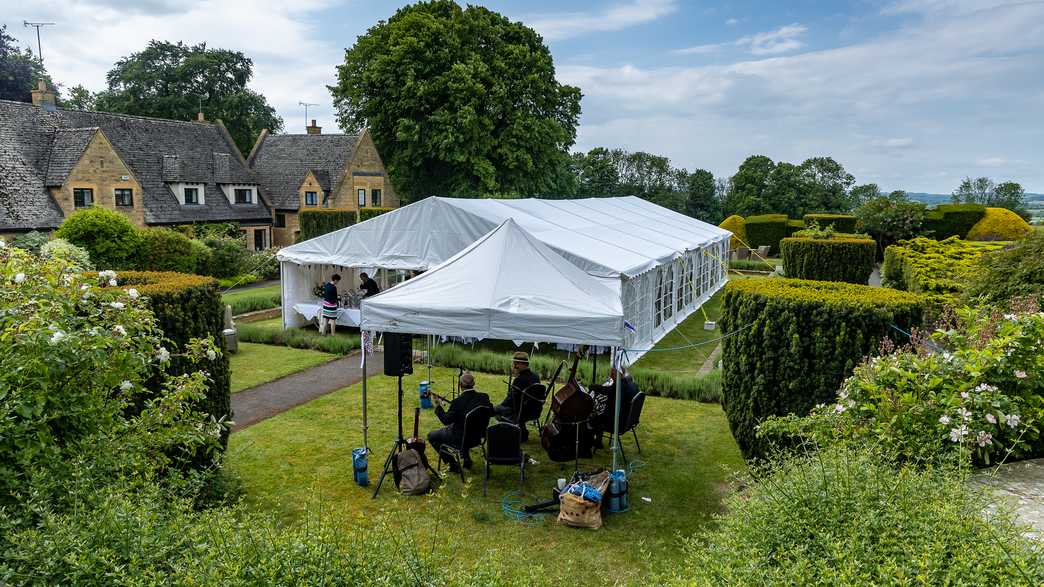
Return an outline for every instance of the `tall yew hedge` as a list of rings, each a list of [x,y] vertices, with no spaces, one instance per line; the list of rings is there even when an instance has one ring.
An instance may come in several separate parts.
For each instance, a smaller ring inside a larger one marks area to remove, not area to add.
[[[200,407],[201,411],[211,415],[216,419],[230,415],[230,366],[222,330],[224,325],[224,308],[216,280],[212,278],[171,272],[147,272],[125,271],[118,274],[119,285],[123,287],[133,287],[143,296],[147,296],[150,307],[157,319],[165,337],[171,341],[173,348],[168,349],[172,356],[167,372],[172,375],[178,375],[202,369],[208,372],[211,382],[208,394]],[[204,360],[192,365],[186,357],[177,356],[192,338],[205,338],[209,336],[213,337],[215,344],[221,351],[221,355],[212,361]],[[222,438],[223,445],[228,438]]]
[[[790,227],[788,217],[783,214],[768,214],[757,216],[746,217],[745,224],[749,245],[754,248],[767,245],[771,247],[770,255],[778,253],[780,242],[794,230],[798,230],[798,226]]]
[[[785,274],[789,277],[809,280],[836,281],[860,284],[867,284],[874,267],[876,255],[876,243],[872,239],[856,238],[842,238],[820,239],[800,237],[788,237],[781,242],[781,255]]]
[[[747,458],[767,457],[768,447],[756,435],[756,427],[766,416],[791,414],[806,415],[815,404],[836,402],[839,386],[863,358],[874,352],[885,337],[904,344],[905,338],[893,325],[908,332],[922,321],[923,301],[917,294],[848,283],[783,279],[730,281],[725,289],[721,322],[724,333],[736,333],[723,340],[722,404],[739,447]]]
[[[986,207],[979,204],[941,204],[934,209],[926,212],[922,227],[933,239],[942,240],[955,236],[964,239],[968,233],[986,214]]]
[[[304,210],[299,213],[300,233],[298,238],[299,242],[307,240],[356,224],[357,220],[357,214],[355,210]]]

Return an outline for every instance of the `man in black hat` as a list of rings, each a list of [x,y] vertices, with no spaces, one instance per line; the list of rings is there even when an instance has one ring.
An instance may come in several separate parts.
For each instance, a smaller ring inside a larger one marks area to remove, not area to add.
[[[459,471],[458,465],[452,455],[441,451],[443,446],[460,447],[463,438],[466,417],[475,407],[484,406],[492,408],[488,395],[475,390],[475,378],[470,372],[464,372],[459,379],[461,392],[449,405],[448,410],[444,410],[441,399],[437,396],[433,396],[435,403],[435,414],[445,426],[429,433],[428,440],[436,452],[441,454],[442,458],[449,463],[451,471]],[[464,467],[470,469],[472,464],[470,457],[470,447],[465,447],[463,459]],[[480,426],[484,430],[488,424],[488,420],[477,422],[473,420],[472,424]]]
[[[510,384],[507,396],[499,405],[494,407],[495,414],[498,418],[513,421],[517,421],[524,398],[523,392],[532,385],[540,383],[539,377],[529,369],[529,357],[527,353],[520,351],[514,353],[512,367],[514,378]]]

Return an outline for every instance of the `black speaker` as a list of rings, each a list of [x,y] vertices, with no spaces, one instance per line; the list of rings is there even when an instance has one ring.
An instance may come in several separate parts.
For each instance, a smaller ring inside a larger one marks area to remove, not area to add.
[[[391,376],[409,375],[413,373],[413,367],[412,334],[384,333],[384,375]]]

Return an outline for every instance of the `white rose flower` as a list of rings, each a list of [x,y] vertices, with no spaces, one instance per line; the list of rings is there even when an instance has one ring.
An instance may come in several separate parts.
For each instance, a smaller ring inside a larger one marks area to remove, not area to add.
[[[992,435],[985,431],[979,431],[977,436],[976,441],[979,447],[984,447],[989,444],[992,444]]]
[[[17,283],[21,283],[25,281],[26,277],[25,273],[17,273],[14,277],[14,282]]]
[[[951,420],[950,419],[947,415],[943,415],[939,418],[939,422],[944,425],[948,425],[949,424]]]
[[[139,297],[139,293],[135,288],[131,288],[127,290],[127,293],[131,299],[136,299]]]
[[[986,421],[990,423],[991,424],[996,424],[997,420],[995,416],[991,413],[987,413],[985,416]]]
[[[90,286],[86,284],[84,284],[80,286],[81,291],[86,291],[90,289]]]
[[[1014,376],[1019,379],[1024,379],[1028,376],[1026,372],[1022,370],[1015,370],[1014,372]]]
[[[959,408],[957,411],[958,415],[961,416],[962,420],[970,420],[972,413],[968,410],[964,408]]]
[[[156,352],[156,356],[157,360],[161,362],[167,362],[170,358],[170,353],[166,348],[161,346]]]
[[[0,249],[6,248],[6,242],[2,239],[0,239]]]
[[[121,390],[126,391],[128,391],[133,388],[133,384],[128,380],[125,380],[121,382],[120,386]]]
[[[1014,428],[1018,426],[1020,422],[1020,416],[1016,414],[1009,414],[1005,417],[1005,421],[1008,426]]]
[[[119,310],[123,309],[126,305],[121,302],[112,302],[108,305],[114,309]]]
[[[50,338],[50,344],[56,344],[62,340],[66,337],[65,333],[59,330],[54,332]]]
[[[108,281],[108,285],[112,287],[114,287],[118,285],[118,284],[117,280],[113,278]]]
[[[127,332],[123,325],[116,325],[113,329],[115,332],[123,336],[127,336]]]
[[[1013,321],[1018,319],[1018,316],[1015,314],[1007,313],[1002,316],[1007,320]]]
[[[208,359],[212,361],[216,359],[216,352],[213,350],[207,350],[206,355]]]

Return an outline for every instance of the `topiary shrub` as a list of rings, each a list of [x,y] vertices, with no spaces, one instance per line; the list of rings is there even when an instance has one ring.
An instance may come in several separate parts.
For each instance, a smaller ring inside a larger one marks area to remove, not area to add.
[[[205,369],[211,380],[207,396],[198,406],[199,410],[219,420],[223,417],[230,417],[230,366],[222,333],[224,326],[224,308],[216,281],[212,278],[171,272],[151,272],[127,271],[117,274],[118,286],[133,288],[141,295],[148,297],[148,305],[153,312],[165,337],[170,340],[173,347],[169,349],[172,356],[166,372],[172,376]],[[194,363],[180,354],[192,338],[213,337],[215,346],[221,350],[220,356]],[[227,429],[222,440],[223,446],[227,441]],[[159,381],[153,383],[158,390]]]
[[[219,278],[227,278],[239,274],[245,270],[245,261],[249,253],[244,246],[242,240],[238,238],[215,238],[204,240],[205,245],[210,249],[208,265],[201,274],[207,275]]]
[[[764,456],[768,447],[756,437],[756,427],[767,416],[791,414],[805,415],[817,404],[833,401],[840,384],[865,357],[875,350],[884,338],[902,340],[903,335],[892,326],[908,331],[922,321],[923,301],[920,296],[905,292],[846,283],[787,279],[755,279],[729,282],[725,289],[721,322],[723,332],[736,333],[723,340],[722,404],[739,447],[749,459]]]
[[[925,214],[922,226],[927,235],[937,240],[941,240],[955,236],[959,238],[964,238],[975,224],[985,216],[986,207],[978,204],[942,204]]]
[[[1044,232],[1036,231],[1033,235],[1011,247],[986,253],[979,257],[975,267],[968,273],[969,277],[967,285],[962,294],[962,301],[968,304],[986,304],[996,306],[1005,306],[1014,298],[1025,297],[1036,298],[1038,304],[1044,306]]]
[[[729,497],[711,529],[686,540],[684,560],[671,565],[668,575],[650,582],[665,585],[1038,585],[1044,583],[1044,552],[1038,543],[1024,535],[1006,508],[998,508],[982,487],[970,482],[966,473],[949,467],[894,469],[872,449],[829,448],[757,470],[748,477],[749,488]]]
[[[299,213],[300,231],[298,242],[307,240],[353,225],[357,223],[357,213],[353,210],[304,210]]]
[[[143,229],[140,233],[141,250],[138,259],[137,268],[141,270],[154,271],[170,271],[184,273],[195,273],[197,266],[191,239],[179,232],[165,228]]]
[[[48,235],[37,231],[32,231],[18,235],[12,242],[12,246],[35,253],[39,253],[42,246],[46,244],[49,240]]]
[[[876,255],[876,243],[872,239],[860,238],[840,238],[820,239],[801,237],[790,237],[783,240],[781,246],[781,253],[785,276],[806,280],[837,281],[861,284],[867,284],[874,267]]]
[[[74,212],[62,224],[55,233],[56,237],[64,239],[87,250],[95,266],[101,269],[121,269],[134,266],[138,258],[140,247],[140,237],[139,232],[124,215],[118,212],[98,207],[92,207]]]
[[[190,243],[194,264],[194,268],[191,273],[202,275],[209,275],[209,271],[212,263],[212,250],[201,240],[191,238]]]
[[[788,226],[788,219],[786,215],[780,214],[769,214],[767,215],[753,216],[746,218],[746,230],[748,238],[747,242],[753,248],[767,245],[771,247],[770,254],[778,254],[780,241],[787,236]]]
[[[730,249],[735,249],[741,246],[746,246],[747,241],[747,237],[744,217],[737,215],[732,215],[725,219],[719,226],[733,233],[733,237],[730,240]]]
[[[1004,208],[988,207],[983,218],[976,223],[967,233],[966,238],[973,241],[1012,241],[1024,239],[1031,235],[1035,231],[1025,220],[1013,211]]]
[[[976,243],[953,237],[941,241],[922,237],[900,242],[887,248],[881,272],[883,285],[897,289],[928,294],[938,303],[951,303],[969,282],[977,266],[976,262],[983,254],[1000,249],[1003,245],[996,243]]]
[[[825,229],[828,226],[832,226],[836,232],[845,233],[855,233],[858,227],[858,220],[854,215],[842,214],[834,214],[821,213],[817,214],[806,214],[803,218],[806,226],[814,222]]]
[[[393,208],[361,208],[358,212],[358,222],[363,222],[393,210]]]
[[[40,255],[47,259],[54,259],[63,262],[70,271],[77,272],[90,271],[94,269],[89,254],[86,250],[71,243],[63,239],[58,238],[49,241],[40,248]]]

